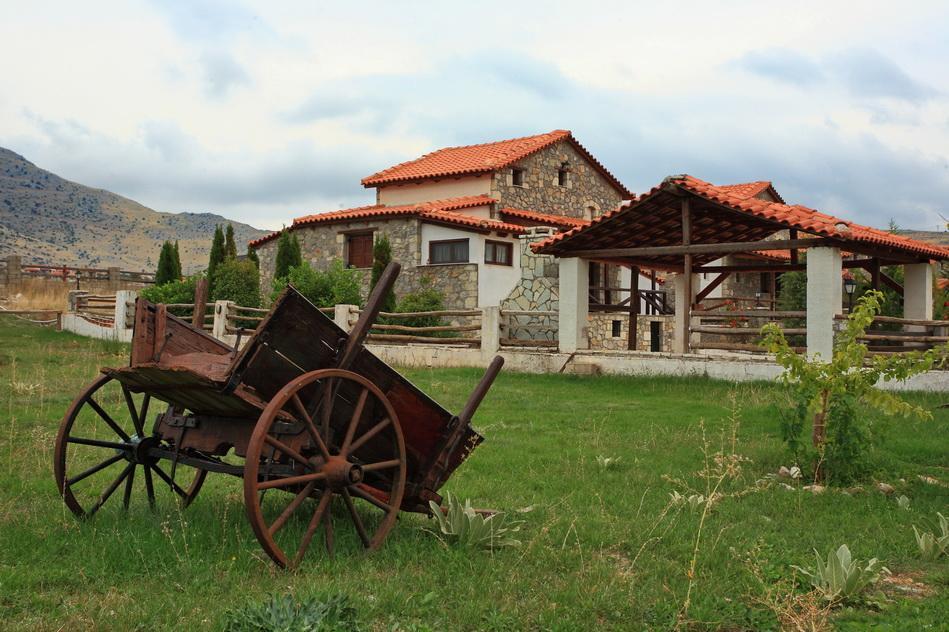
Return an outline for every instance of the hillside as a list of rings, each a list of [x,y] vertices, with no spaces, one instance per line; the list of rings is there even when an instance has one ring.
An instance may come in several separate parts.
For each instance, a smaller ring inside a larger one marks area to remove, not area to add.
[[[904,236],[913,239],[927,242],[944,246],[949,246],[949,232],[945,231],[937,231],[905,230],[895,230],[896,234]]]
[[[210,213],[167,213],[155,211],[136,202],[105,190],[88,187],[64,179],[38,167],[18,154],[0,147],[0,256],[19,254],[26,263],[98,267],[118,266],[126,270],[154,270],[163,240],[178,240],[183,269],[187,273],[203,268],[206,264],[215,225],[229,223],[226,218]],[[243,252],[247,242],[268,232],[237,222],[230,222],[234,227],[239,252]]]

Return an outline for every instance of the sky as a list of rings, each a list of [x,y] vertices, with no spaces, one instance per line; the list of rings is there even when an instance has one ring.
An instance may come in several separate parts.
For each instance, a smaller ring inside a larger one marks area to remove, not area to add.
[[[0,145],[65,178],[122,194],[159,211],[215,212],[262,228],[277,229],[297,216],[372,203],[374,193],[358,184],[362,177],[435,149],[567,129],[633,192],[644,192],[671,174],[687,173],[718,184],[770,179],[784,199],[869,225],[944,230],[949,204],[949,2],[675,2],[419,2],[227,1],[219,0],[63,2],[0,0]]]

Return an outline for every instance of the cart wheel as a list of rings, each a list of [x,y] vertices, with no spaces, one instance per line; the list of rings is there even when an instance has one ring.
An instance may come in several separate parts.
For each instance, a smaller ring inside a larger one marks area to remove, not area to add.
[[[182,506],[187,506],[196,497],[206,477],[207,471],[179,465],[179,475],[187,471],[191,484],[184,487],[175,482],[155,458],[148,455],[148,448],[160,445],[159,437],[146,435],[145,425],[151,398],[149,394],[137,395],[111,376],[103,375],[90,384],[73,402],[63,418],[55,443],[54,473],[57,486],[67,506],[78,518],[92,517],[124,483],[123,506],[128,510],[136,479],[136,473],[140,468],[149,505],[154,507],[156,482],[152,475],[159,477],[158,487],[169,486],[176,493]]]
[[[281,567],[296,567],[303,558],[316,531],[323,523],[327,550],[333,554],[332,503],[339,497],[364,547],[373,550],[379,547],[394,524],[402,501],[406,475],[406,453],[399,420],[391,404],[379,388],[360,375],[345,370],[325,369],[304,374],[287,384],[269,403],[256,425],[248,447],[244,472],[245,505],[250,523],[263,549]],[[300,514],[309,518],[306,526],[290,520],[308,497],[318,498],[315,508]],[[267,489],[282,490],[292,495],[267,495],[269,518],[265,517],[262,497]],[[273,469],[298,472],[291,476],[274,474]],[[274,496],[279,504],[273,513],[270,506]],[[295,522],[297,527],[284,529],[288,522]],[[361,514],[364,506],[371,513]]]

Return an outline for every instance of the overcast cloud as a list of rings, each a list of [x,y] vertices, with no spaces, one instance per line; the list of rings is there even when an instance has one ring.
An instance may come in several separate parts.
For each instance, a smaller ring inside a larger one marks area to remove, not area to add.
[[[265,228],[276,228],[300,215],[370,202],[373,195],[359,185],[360,178],[438,147],[483,142],[566,127],[631,189],[641,193],[669,174],[686,172],[719,184],[769,178],[788,202],[805,204],[864,223],[936,230],[949,210],[949,9],[944,2],[863,3],[858,16],[848,3],[805,2],[767,8],[759,2],[679,3],[674,12],[645,3],[482,3],[454,7],[446,3],[324,2],[235,3],[211,0],[166,2],[14,3],[3,0],[0,24],[0,144],[69,179],[112,190],[161,211],[212,211]]]

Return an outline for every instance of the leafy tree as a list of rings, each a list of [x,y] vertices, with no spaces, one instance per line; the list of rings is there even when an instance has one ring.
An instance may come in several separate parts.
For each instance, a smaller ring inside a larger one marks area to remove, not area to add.
[[[286,279],[290,272],[291,268],[298,267],[302,264],[302,256],[299,244],[295,236],[288,230],[284,230],[278,241],[277,252],[275,258],[275,270],[274,275],[275,279]]]
[[[155,280],[155,285],[162,285],[180,279],[175,263],[175,253],[174,248],[169,241],[165,241],[162,246],[159,257]]]
[[[420,281],[422,287],[417,291],[406,294],[399,300],[395,311],[400,313],[413,312],[439,311],[444,309],[444,297],[442,293],[434,288],[429,277],[422,277]],[[406,326],[419,327],[437,326],[446,324],[442,319],[436,316],[422,316],[393,319],[393,321]]]
[[[385,269],[392,259],[391,245],[386,235],[382,235],[375,241],[373,249],[373,264],[371,273],[370,292],[375,288]],[[386,312],[393,312],[396,307],[396,299],[394,291],[390,290],[383,299],[381,311]]]
[[[257,254],[255,249],[248,245],[247,250],[246,256],[248,260],[252,261],[259,269],[260,265],[259,257]]]
[[[807,449],[801,438],[807,422],[811,420],[815,480],[844,483],[866,475],[866,450],[871,440],[871,423],[864,412],[871,408],[886,414],[931,418],[931,414],[923,408],[906,402],[893,393],[877,389],[878,381],[898,381],[928,371],[949,347],[912,352],[900,355],[868,357],[868,348],[859,340],[880,310],[883,293],[871,290],[861,297],[847,320],[846,327],[836,338],[832,357],[809,360],[793,351],[778,325],[771,322],[762,328],[763,344],[784,369],[782,379],[790,388],[795,404],[793,412],[783,425],[783,437],[797,457],[806,456]]]
[[[259,307],[261,303],[259,273],[257,267],[250,261],[244,260],[228,259],[218,266],[216,272],[216,281],[211,295],[213,300],[228,300],[245,307]]]
[[[225,234],[225,259],[237,259],[237,249],[235,239],[233,226],[228,223]]]
[[[325,271],[315,270],[306,262],[292,268],[286,278],[274,278],[271,299],[275,300],[284,289],[286,285],[290,284],[317,307],[330,307],[337,304],[362,305],[361,290],[361,275],[357,270],[347,269],[339,259],[333,261],[329,269]]]
[[[211,248],[207,270],[207,274],[210,288],[213,293],[213,287],[215,283],[215,275],[217,268],[225,259],[225,240],[223,232],[220,225],[216,225]]]

